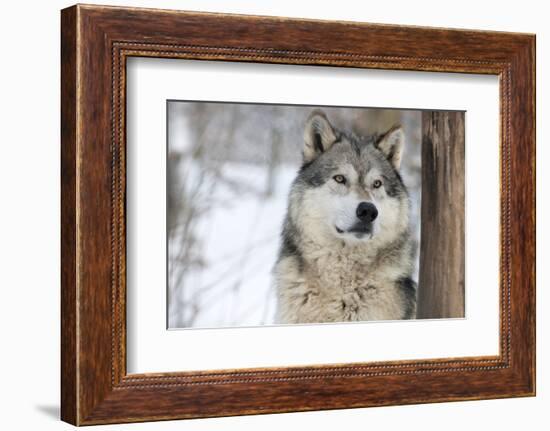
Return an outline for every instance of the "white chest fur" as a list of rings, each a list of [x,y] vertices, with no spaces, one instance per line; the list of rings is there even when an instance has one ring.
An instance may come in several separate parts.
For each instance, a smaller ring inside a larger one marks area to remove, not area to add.
[[[291,261],[282,262],[281,270],[287,271],[281,283],[279,296],[284,314],[281,319],[288,322],[303,323],[357,321],[402,319],[405,305],[396,282],[402,275],[403,267],[395,264],[394,258],[390,262],[378,260],[377,256],[369,254],[369,250],[362,247],[343,246],[337,249],[317,248],[310,248],[299,271],[300,275],[292,280],[292,274],[298,270]]]

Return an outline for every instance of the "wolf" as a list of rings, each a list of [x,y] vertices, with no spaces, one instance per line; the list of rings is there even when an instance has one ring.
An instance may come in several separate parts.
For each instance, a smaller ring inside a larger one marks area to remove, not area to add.
[[[306,121],[303,142],[303,162],[290,189],[287,211],[282,230],[280,251],[273,271],[277,296],[277,323],[313,323],[408,319],[416,318],[416,284],[412,277],[416,248],[409,225],[410,205],[408,192],[399,172],[406,137],[401,126],[394,126],[383,134],[361,137],[333,126],[323,111],[315,109]]]

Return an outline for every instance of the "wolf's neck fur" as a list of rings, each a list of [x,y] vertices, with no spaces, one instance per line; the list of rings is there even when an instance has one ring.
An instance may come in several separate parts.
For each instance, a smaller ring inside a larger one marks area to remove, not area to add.
[[[410,233],[408,228],[396,233],[391,239],[387,238],[383,243],[375,237],[364,241],[347,242],[334,236],[317,234],[311,235],[307,228],[301,232],[300,250],[304,263],[304,269],[308,272],[310,277],[318,278],[321,286],[330,286],[339,285],[343,290],[354,289],[359,285],[364,286],[380,287],[389,281],[411,276],[412,270],[410,255],[412,251],[412,242]]]

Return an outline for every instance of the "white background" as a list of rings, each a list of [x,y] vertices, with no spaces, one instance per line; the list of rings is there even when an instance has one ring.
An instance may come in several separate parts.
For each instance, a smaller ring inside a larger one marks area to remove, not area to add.
[[[59,404],[59,57],[59,9],[71,3],[53,0],[46,2],[4,2],[0,19],[2,38],[2,63],[0,85],[1,121],[0,186],[2,207],[0,213],[0,285],[4,294],[0,307],[2,343],[0,395],[3,408],[0,417],[3,429],[70,429],[57,420]],[[543,120],[550,117],[549,80],[550,29],[547,24],[548,14],[542,1],[486,2],[464,0],[447,7],[439,1],[358,2],[353,0],[341,0],[337,2],[204,0],[190,1],[144,1],[134,0],[102,3],[168,8],[363,21],[387,23],[532,32],[537,32],[538,190],[538,221],[550,218],[550,195],[542,189],[550,184],[550,172],[543,167],[550,159],[548,123]],[[318,412],[101,427],[111,429],[245,430],[293,428],[340,429],[344,427],[381,429],[438,430],[467,430],[488,427],[500,430],[547,429],[550,418],[548,407],[550,402],[549,341],[549,298],[544,288],[550,281],[548,268],[543,265],[549,258],[550,230],[547,224],[539,223],[537,244],[538,252],[538,397],[532,398]]]
[[[339,363],[469,356],[498,355],[499,259],[498,245],[499,189],[499,129],[498,78],[494,76],[396,71],[382,71],[305,66],[261,65],[146,58],[131,60],[128,65],[128,218],[127,222],[128,234],[128,369],[129,373]],[[191,329],[167,331],[165,327],[166,311],[166,234],[166,151],[166,99],[183,99],[322,104],[340,106],[384,106],[405,108],[466,110],[466,319],[422,320],[321,325],[275,326],[256,328]],[[196,85],[207,81],[209,86]]]

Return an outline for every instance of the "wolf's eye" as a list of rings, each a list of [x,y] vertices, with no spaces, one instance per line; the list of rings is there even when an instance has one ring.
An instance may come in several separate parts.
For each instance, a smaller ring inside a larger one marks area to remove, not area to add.
[[[375,180],[373,183],[373,187],[376,188],[377,188],[381,187],[382,183],[380,180]]]
[[[337,183],[341,184],[345,184],[346,182],[346,178],[342,175],[336,175],[333,178]]]

